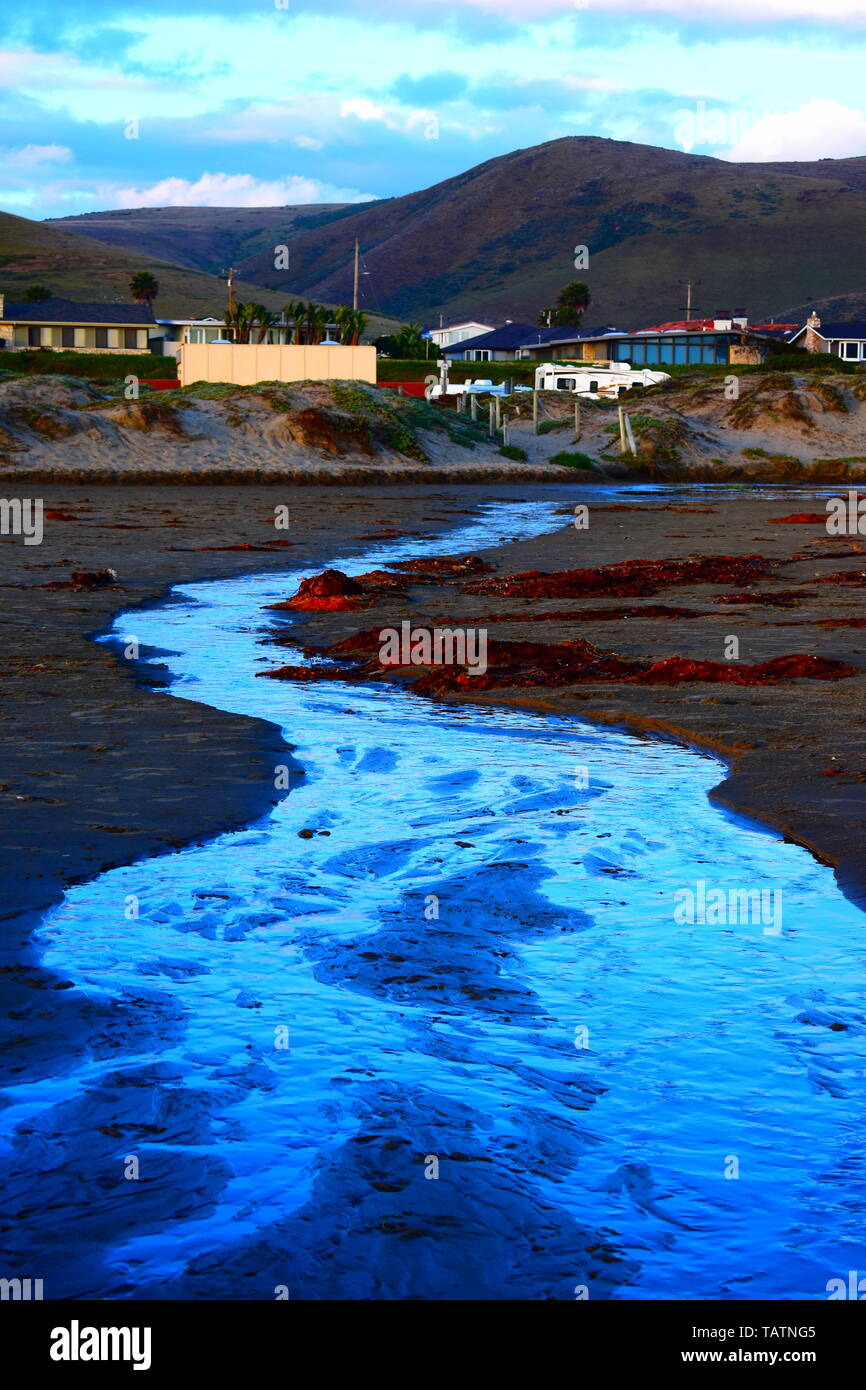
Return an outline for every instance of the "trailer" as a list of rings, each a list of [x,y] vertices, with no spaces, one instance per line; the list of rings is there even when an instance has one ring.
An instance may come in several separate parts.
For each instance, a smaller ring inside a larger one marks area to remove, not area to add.
[[[564,391],[591,400],[616,399],[622,394],[638,387],[645,387],[662,383],[671,379],[668,373],[646,369],[634,370],[628,362],[598,362],[577,364],[549,362],[537,367],[535,375],[535,390]]]

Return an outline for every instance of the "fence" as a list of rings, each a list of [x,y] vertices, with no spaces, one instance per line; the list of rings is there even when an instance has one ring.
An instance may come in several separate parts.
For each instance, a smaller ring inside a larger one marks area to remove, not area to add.
[[[371,346],[293,346],[207,343],[203,344],[183,344],[179,354],[179,377],[183,387],[197,381],[224,382],[249,386],[262,381],[355,380],[376,384],[376,349]]]

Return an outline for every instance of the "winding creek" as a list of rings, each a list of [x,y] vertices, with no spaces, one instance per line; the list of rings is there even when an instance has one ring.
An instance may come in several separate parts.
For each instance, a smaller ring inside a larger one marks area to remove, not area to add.
[[[100,1253],[73,1286],[80,1297],[144,1297],[353,1299],[826,1298],[826,1281],[866,1267],[863,1056],[866,962],[864,918],[806,851],[723,813],[706,798],[724,771],[716,759],[584,723],[505,709],[445,706],[388,686],[299,685],[254,679],[258,670],[304,658],[262,647],[267,605],[294,592],[300,573],[179,585],[169,603],[117,619],[112,636],[165,652],[173,695],[276,722],[304,772],[266,818],[242,832],[116,870],[70,890],[38,934],[44,961],[98,1001],[152,1012],[153,1029],[57,1078],[5,1090],[4,1143],[22,1126],[21,1160],[50,1170],[60,1149],[87,1189],[71,1230]],[[710,887],[782,890],[783,925],[679,923],[674,893],[702,881]],[[422,553],[459,554],[561,525],[552,503],[496,504]],[[378,545],[358,559],[328,561],[351,574],[421,553],[416,543]],[[140,1177],[123,1177],[132,1156]]]

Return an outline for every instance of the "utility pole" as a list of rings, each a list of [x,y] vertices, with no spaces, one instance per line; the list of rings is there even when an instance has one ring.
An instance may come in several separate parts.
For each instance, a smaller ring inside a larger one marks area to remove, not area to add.
[[[687,302],[685,307],[686,317],[686,322],[691,322],[693,309],[693,288],[703,282],[699,281],[694,281],[690,279],[684,282],[678,282],[684,284],[687,290]]]
[[[234,268],[230,267],[228,271],[227,285],[228,295],[228,315],[230,319],[233,312],[233,286]]]
[[[358,307],[359,266],[359,240],[356,236],[355,242],[354,255],[354,273],[353,296],[353,310],[357,313]]]

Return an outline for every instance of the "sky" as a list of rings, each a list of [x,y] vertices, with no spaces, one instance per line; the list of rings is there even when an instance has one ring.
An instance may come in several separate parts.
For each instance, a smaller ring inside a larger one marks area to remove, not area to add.
[[[144,206],[253,206],[363,201],[422,189],[511,150],[569,135],[602,136],[739,160],[810,159],[866,154],[866,0],[147,0],[146,6],[108,0],[29,0],[0,14],[0,209],[35,218]]]

